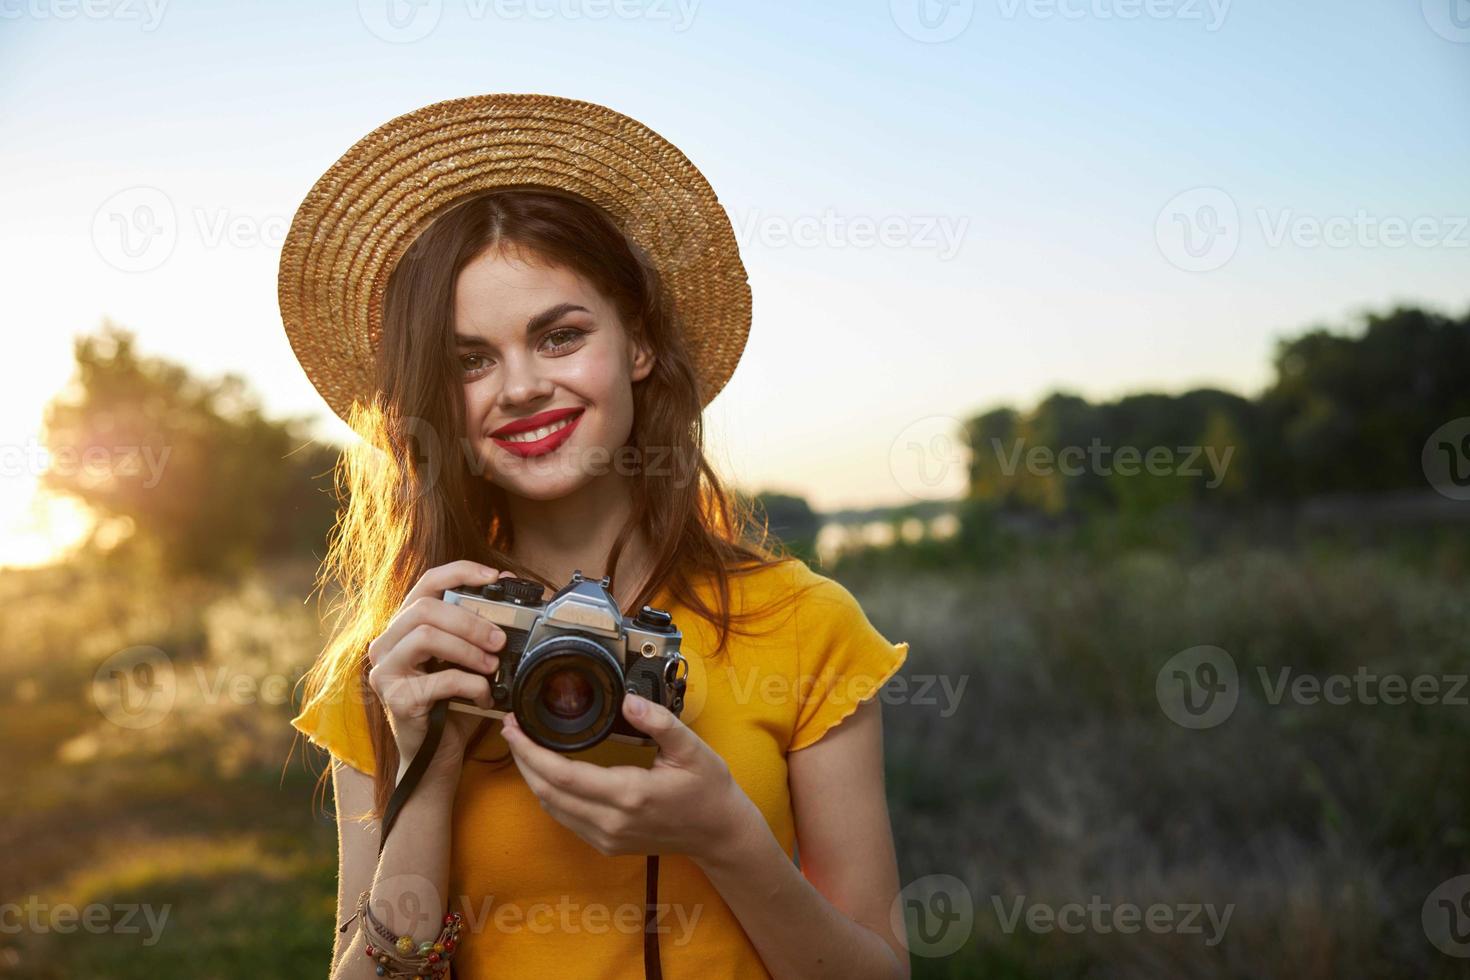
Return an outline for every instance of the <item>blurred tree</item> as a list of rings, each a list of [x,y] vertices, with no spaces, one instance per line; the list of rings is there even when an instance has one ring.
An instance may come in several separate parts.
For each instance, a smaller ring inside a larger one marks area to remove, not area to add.
[[[1271,437],[1268,462],[1273,493],[1292,496],[1329,492],[1369,492],[1424,486],[1420,456],[1423,443],[1434,430],[1454,418],[1470,416],[1470,311],[1458,320],[1418,309],[1399,307],[1384,315],[1368,314],[1359,337],[1318,329],[1279,344],[1275,359],[1276,380],[1262,397],[1263,420]]]
[[[1122,513],[1141,517],[1188,502],[1253,503],[1322,494],[1425,488],[1419,453],[1427,436],[1447,421],[1470,415],[1470,312],[1458,320],[1416,309],[1399,308],[1385,315],[1367,315],[1361,335],[1336,334],[1320,328],[1278,345],[1275,381],[1257,401],[1216,389],[1199,389],[1177,395],[1138,394],[1095,405],[1073,394],[1053,393],[1027,414],[1000,407],[974,417],[965,426],[972,454],[969,497],[990,507],[1056,514]],[[1152,468],[1147,457],[1152,449],[1161,452]],[[987,511],[966,510],[975,519]]]
[[[816,539],[821,527],[821,520],[803,497],[768,491],[757,493],[753,501],[756,512],[764,518],[770,533],[781,540],[791,551],[809,562],[816,557]]]
[[[1020,466],[1010,464],[1017,457],[1015,450],[1019,442],[1020,416],[1013,408],[1003,407],[986,412],[967,421],[964,427],[964,436],[970,451],[969,495],[973,498],[990,502],[1002,508],[1020,505],[1019,489],[1022,482]]]
[[[330,481],[337,450],[312,442],[302,433],[306,419],[268,420],[242,378],[232,374],[216,380],[197,379],[179,364],[138,355],[132,334],[108,322],[98,334],[79,337],[75,343],[76,372],[72,383],[46,408],[46,444],[52,458],[42,480],[48,489],[76,496],[100,516],[131,527],[131,536],[119,547],[153,555],[166,572],[230,574],[261,558],[309,554],[323,546],[336,511]]]

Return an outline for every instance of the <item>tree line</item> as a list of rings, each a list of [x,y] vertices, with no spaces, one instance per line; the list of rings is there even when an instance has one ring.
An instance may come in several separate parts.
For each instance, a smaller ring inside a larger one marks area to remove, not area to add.
[[[1149,511],[1165,505],[1207,502],[1232,506],[1294,502],[1323,494],[1384,492],[1428,488],[1421,455],[1429,435],[1453,420],[1470,416],[1470,311],[1457,318],[1409,306],[1365,315],[1360,329],[1337,331],[1320,327],[1277,343],[1271,381],[1256,398],[1207,387],[1178,394],[1141,393],[1097,403],[1067,392],[1053,393],[1027,412],[999,406],[964,421],[964,437],[970,452],[969,499],[998,508],[1060,514]]]

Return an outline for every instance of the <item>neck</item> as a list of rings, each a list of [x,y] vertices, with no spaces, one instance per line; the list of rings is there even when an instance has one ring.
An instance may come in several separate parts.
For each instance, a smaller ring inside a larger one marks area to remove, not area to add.
[[[584,577],[595,580],[615,572],[604,564],[615,539],[633,512],[632,488],[626,475],[611,471],[599,475],[571,495],[551,500],[536,500],[506,494],[514,534],[513,557],[531,571],[558,587],[569,581],[574,570],[580,569]],[[641,590],[652,565],[652,554],[641,528],[637,529],[625,544],[610,590],[625,615],[631,614],[629,607]]]

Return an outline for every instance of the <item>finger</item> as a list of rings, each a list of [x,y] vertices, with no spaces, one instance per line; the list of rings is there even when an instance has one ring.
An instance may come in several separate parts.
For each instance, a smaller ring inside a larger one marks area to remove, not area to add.
[[[681,763],[692,761],[705,745],[701,739],[673,713],[662,705],[630,692],[624,696],[623,713],[628,722],[640,731],[653,738],[659,747],[659,754],[666,762]]]
[[[513,715],[507,715],[504,724],[504,737],[519,759],[523,759],[539,778],[562,793],[592,802],[621,809],[634,799],[636,791],[643,789],[638,783],[649,778],[646,770],[631,766],[606,767],[580,760],[574,760],[534,742],[521,729]]]
[[[415,716],[426,712],[428,707],[438,701],[456,697],[470,700],[480,707],[487,708],[494,706],[488,678],[480,674],[454,669],[447,669],[431,673],[402,676],[387,682],[378,697],[398,715]]]
[[[421,624],[414,628],[373,667],[389,676],[404,675],[417,672],[417,668],[433,658],[472,670],[487,673],[493,672],[500,663],[497,656],[460,637],[429,624]]]
[[[560,823],[572,830],[590,843],[595,843],[594,837],[607,832],[603,828],[613,827],[620,817],[620,810],[603,802],[578,796],[556,786],[528,760],[525,750],[526,746],[537,747],[518,729],[505,736],[513,758],[526,783],[544,810]]]
[[[453,605],[440,598],[426,596],[419,598],[401,610],[369,649],[369,660],[375,663],[385,659],[402,640],[418,626],[432,626],[492,652],[503,649],[505,642],[505,631],[496,624],[460,606]]]
[[[497,570],[474,561],[459,560],[429,569],[419,579],[409,591],[403,602],[405,606],[424,596],[442,598],[442,594],[449,589],[465,585],[481,585],[496,581],[501,573]]]

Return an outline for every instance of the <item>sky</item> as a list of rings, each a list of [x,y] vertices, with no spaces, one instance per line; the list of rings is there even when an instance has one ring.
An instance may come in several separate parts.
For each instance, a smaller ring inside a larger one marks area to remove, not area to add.
[[[1024,408],[1058,388],[1095,398],[1212,385],[1252,394],[1268,381],[1274,342],[1313,326],[1350,327],[1363,312],[1411,302],[1458,314],[1470,306],[1470,4],[1463,0],[859,0],[795,3],[737,0],[338,0],[317,3],[138,0],[0,0],[0,301],[7,344],[0,408],[0,563],[48,556],[80,518],[58,502],[33,499],[41,409],[70,376],[72,338],[111,320],[136,333],[141,349],[207,374],[243,373],[273,414],[317,416],[320,439],[348,439],[291,357],[275,299],[280,242],[305,191],[353,142],[390,118],[442,99],[492,92],[541,92],[599,102],[646,123],[683,150],[709,179],[734,226],[755,296],[753,331],[734,379],[706,411],[712,461],[737,485],[802,494],[823,511],[945,497],[964,488],[952,434],[960,420],[1001,403]]]

